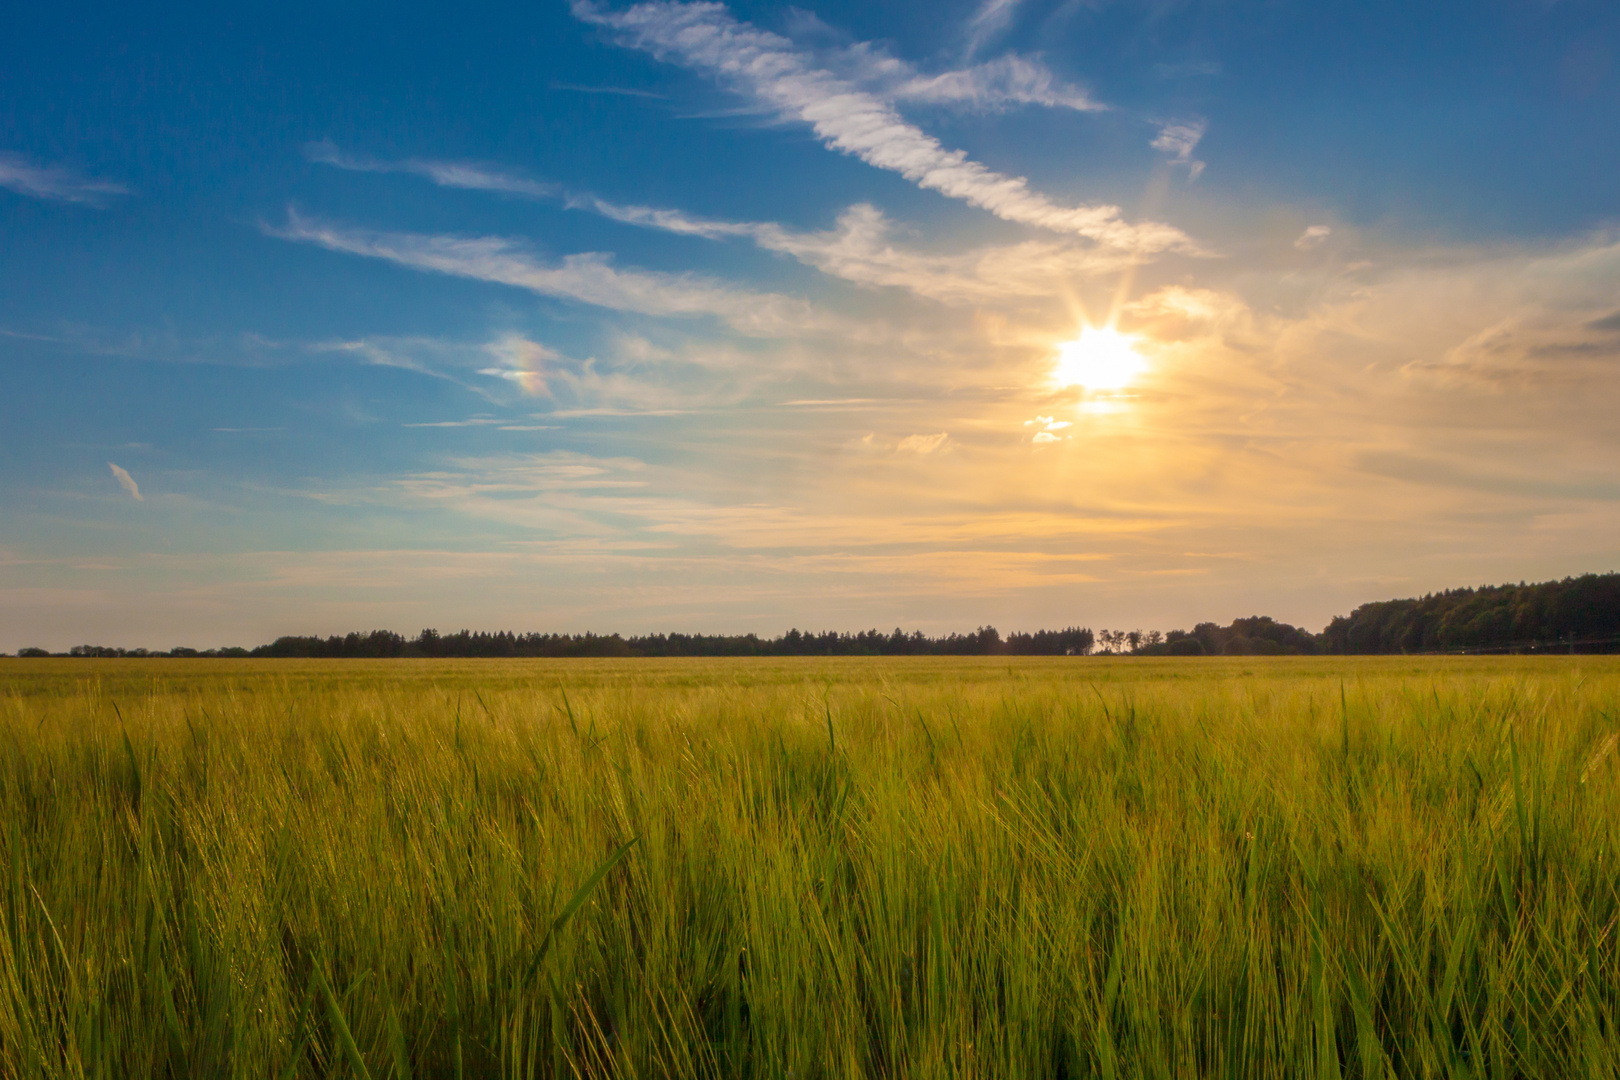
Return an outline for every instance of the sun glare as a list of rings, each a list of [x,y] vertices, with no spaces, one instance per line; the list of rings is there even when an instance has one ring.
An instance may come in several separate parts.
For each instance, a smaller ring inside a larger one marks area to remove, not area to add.
[[[1128,385],[1144,368],[1144,360],[1136,350],[1136,338],[1109,328],[1086,328],[1078,338],[1057,345],[1058,359],[1053,374],[1054,381],[1061,386],[1082,386],[1089,390],[1118,390]]]

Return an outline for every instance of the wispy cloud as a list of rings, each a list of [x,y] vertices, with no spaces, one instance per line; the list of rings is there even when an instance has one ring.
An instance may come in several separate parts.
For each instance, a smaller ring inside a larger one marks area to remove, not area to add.
[[[1014,105],[1038,105],[1085,111],[1099,111],[1105,109],[1082,88],[1062,81],[1038,60],[1016,54],[1008,55],[967,68],[930,75],[915,73],[888,86],[888,96],[898,101],[957,105],[981,111],[999,111]]]
[[[499,189],[562,202],[566,206],[639,227],[713,240],[746,238],[765,250],[781,253],[834,277],[868,287],[897,287],[945,303],[975,303],[1019,297],[1050,297],[1070,280],[1119,270],[1123,254],[1116,249],[1081,246],[1080,242],[1035,240],[951,254],[922,252],[896,245],[891,222],[876,208],[861,203],[842,213],[835,230],[803,233],[774,223],[724,221],[692,215],[681,210],[615,203],[593,194],[565,193],[559,187],[489,170],[506,184]],[[362,160],[369,171],[411,172],[447,186],[475,186],[464,182],[473,166],[428,160],[394,163],[351,157],[324,143],[325,151],[317,160],[332,163]]]
[[[64,167],[37,165],[21,155],[0,152],[0,187],[33,198],[76,203],[97,207],[105,206],[112,198],[130,194],[130,190],[122,184],[86,178]]]
[[[1179,122],[1164,125],[1152,143],[1153,148],[1171,155],[1173,163],[1189,169],[1189,180],[1196,179],[1205,168],[1205,163],[1192,157],[1194,151],[1205,133],[1207,125],[1203,119]]]
[[[143,497],[136,482],[129,472],[116,464],[108,462],[109,468],[116,481],[135,501],[144,501]]]
[[[573,209],[583,209],[622,223],[684,235],[713,239],[754,235],[761,226],[753,223],[730,222],[696,217],[679,210],[613,203],[593,195],[576,195],[567,197],[566,205]]]
[[[761,247],[789,255],[828,274],[866,286],[898,287],[944,303],[974,304],[1022,298],[1051,298],[1076,278],[1089,277],[1121,267],[1121,256],[1114,252],[1082,248],[1071,242],[1036,240],[957,253],[933,253],[907,248],[894,242],[892,225],[878,209],[861,203],[842,213],[834,230],[811,233],[794,232],[775,225],[758,225],[751,235]]]
[[[539,294],[612,309],[656,316],[716,316],[744,335],[766,337],[789,336],[831,328],[831,320],[814,311],[806,302],[779,294],[751,292],[689,274],[674,274],[614,268],[609,255],[596,253],[571,254],[556,264],[544,264],[511,239],[368,231],[327,224],[291,212],[286,227],[264,227],[268,234],[293,241],[313,244],[334,251],[380,259],[416,269],[513,286]]]
[[[459,428],[489,426],[498,426],[502,424],[502,420],[492,417],[475,417],[461,420],[405,423],[401,426],[408,428]]]
[[[590,94],[599,94],[663,100],[667,95],[639,89],[610,86],[589,86],[558,82],[554,82],[550,84],[550,89]]]
[[[476,163],[415,159],[387,161],[344,152],[328,139],[306,145],[304,154],[312,161],[351,171],[379,173],[405,173],[423,176],[444,187],[512,194],[532,198],[553,198],[561,195],[561,189],[555,185],[507,174],[488,166]]]
[[[1017,10],[1021,0],[983,0],[982,4],[968,22],[966,28],[966,55],[971,57],[982,47],[1005,31]]]
[[[1196,246],[1181,230],[1157,222],[1127,223],[1116,205],[1064,206],[1031,189],[1026,179],[995,172],[906,122],[888,99],[824,67],[785,38],[734,19],[722,4],[643,3],[621,12],[608,11],[587,0],[574,0],[573,10],[578,18],[614,31],[620,44],[719,78],[759,108],[785,121],[807,123],[827,146],[881,169],[896,172],[922,187],[977,206],[1007,220],[1085,237],[1132,251],[1196,250]]]
[[[893,225],[876,207],[859,203],[841,214],[835,229],[817,232],[794,231],[774,223],[727,222],[693,217],[676,210],[617,205],[593,196],[569,202],[620,222],[711,239],[746,237],[764,249],[785,254],[826,274],[868,287],[898,287],[941,302],[971,304],[1019,298],[1049,298],[1074,279],[1119,270],[1124,255],[1114,250],[1081,247],[1077,241],[1033,240],[957,253],[935,253],[908,248],[895,242]]]

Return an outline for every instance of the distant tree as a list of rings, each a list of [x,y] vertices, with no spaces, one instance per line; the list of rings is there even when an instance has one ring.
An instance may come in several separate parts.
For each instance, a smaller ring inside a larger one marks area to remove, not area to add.
[[[35,647],[26,647],[19,649],[17,656],[20,658],[36,658],[49,657],[51,654],[46,649]]]
[[[1323,650],[1336,653],[1400,653],[1446,651],[1620,651],[1620,573],[1586,575],[1549,582],[1449,590],[1412,599],[1380,601],[1361,605],[1348,616],[1335,617],[1321,635]]]
[[[1306,655],[1319,651],[1317,639],[1306,631],[1263,615],[1234,620],[1228,627],[1210,622],[1198,623],[1192,631],[1173,630],[1158,640],[1145,639],[1137,653],[1147,655],[1185,656],[1190,655]]]

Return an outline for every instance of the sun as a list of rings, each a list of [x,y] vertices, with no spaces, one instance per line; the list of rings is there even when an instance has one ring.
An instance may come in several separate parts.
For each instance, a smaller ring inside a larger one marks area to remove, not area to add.
[[[1064,387],[1081,386],[1089,390],[1118,390],[1128,385],[1145,368],[1145,361],[1136,350],[1137,338],[1110,328],[1086,328],[1077,339],[1057,345],[1058,358],[1053,374],[1054,383]]]

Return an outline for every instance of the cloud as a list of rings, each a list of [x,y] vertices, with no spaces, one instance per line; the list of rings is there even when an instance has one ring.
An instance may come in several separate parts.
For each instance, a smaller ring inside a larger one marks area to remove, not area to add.
[[[1172,155],[1172,163],[1187,167],[1189,171],[1189,180],[1196,179],[1205,168],[1205,163],[1192,158],[1192,154],[1205,133],[1207,125],[1203,119],[1164,125],[1151,144],[1153,148]]]
[[[896,447],[897,452],[924,455],[933,453],[941,448],[947,441],[949,437],[946,431],[932,434],[916,434],[910,435],[900,440]]]
[[[527,394],[533,396],[546,395],[548,391],[546,376],[549,367],[561,358],[558,352],[518,334],[507,334],[486,346],[488,353],[497,360],[499,367],[480,369],[480,374],[504,378],[513,381]]]
[[[763,249],[788,255],[827,274],[864,286],[902,288],[945,303],[977,303],[1019,297],[1049,297],[1071,279],[1115,272],[1124,265],[1121,252],[1113,249],[1083,248],[1073,241],[1030,241],[950,255],[933,254],[897,247],[889,238],[893,227],[878,209],[862,203],[851,207],[840,216],[837,229],[825,232],[796,232],[774,223],[736,222],[696,217],[681,210],[615,203],[592,194],[563,193],[562,188],[488,170],[477,175],[500,178],[500,185],[467,182],[474,166],[426,160],[392,163],[347,157],[328,144],[321,144],[324,163],[364,161],[367,171],[415,173],[447,186],[478,187],[562,201],[567,208],[594,213],[620,223],[706,239],[747,238]]]
[[[129,472],[116,464],[108,462],[109,468],[117,483],[130,494],[135,501],[144,501],[143,497],[136,482]]]
[[[979,112],[997,112],[1020,106],[1036,105],[1087,112],[1107,110],[1107,106],[1095,100],[1085,88],[1056,77],[1039,56],[1026,56],[1011,52],[977,65],[931,73],[891,53],[881,42],[858,42],[811,50],[800,48],[807,61],[885,101],[956,106]],[[793,32],[802,38],[840,38],[839,33],[808,12],[798,12],[788,20]],[[1004,22],[1021,0],[988,0],[989,23]],[[970,40],[967,57],[977,50]]]
[[[400,336],[325,341],[304,345],[306,352],[350,357],[360,363],[402,369],[451,382],[495,407],[467,413],[464,418],[411,417],[401,426],[414,429],[542,430],[536,425],[568,417],[674,414],[727,408],[759,397],[764,387],[779,387],[783,380],[803,376],[799,369],[815,364],[815,370],[826,371],[823,349],[830,347],[847,356],[850,344],[846,337],[808,343],[765,340],[726,342],[709,333],[688,334],[660,327],[660,336],[672,344],[666,349],[636,335],[614,333],[598,344],[598,355],[576,358],[519,332],[508,329],[482,340]],[[545,412],[529,411],[536,401],[544,401]]]
[[[1037,416],[1033,419],[1024,421],[1023,427],[1036,426],[1040,428],[1033,435],[1031,440],[1033,444],[1038,445],[1057,443],[1071,436],[1055,434],[1073,426],[1073,421],[1057,420],[1055,416]]]
[[[1341,362],[1347,371],[1399,374],[1393,389],[1402,409],[1411,410],[1418,404],[1467,413],[1466,427],[1482,431],[1494,423],[1505,429],[1554,434],[1572,445],[1590,414],[1620,409],[1620,339],[1604,323],[1614,312],[1615,286],[1620,280],[1620,237],[1601,234],[1578,244],[1552,249],[1467,250],[1409,258],[1379,273],[1368,269],[1348,278],[1329,268],[1322,271],[1325,286],[1310,310],[1278,332],[1276,348],[1330,369]],[[1557,420],[1529,418],[1538,401],[1545,410],[1556,404]],[[1222,332],[1233,333],[1229,320]]]
[[[1332,232],[1331,226],[1323,225],[1310,225],[1294,242],[1295,248],[1302,251],[1307,251],[1325,242]]]
[[[342,354],[361,358],[366,364],[403,370],[450,382],[471,392],[492,400],[489,394],[449,372],[441,362],[445,354],[452,354],[460,350],[434,338],[367,338],[354,340],[332,340],[312,343],[305,346],[306,351],[319,354]],[[455,368],[466,365],[450,364]]]
[[[587,253],[565,256],[558,265],[539,262],[512,239],[366,231],[325,224],[290,212],[286,227],[265,227],[266,233],[283,239],[312,244],[334,251],[380,259],[416,269],[512,286],[542,295],[652,316],[716,316],[742,334],[761,337],[790,336],[832,328],[834,321],[817,313],[804,301],[778,294],[746,291],[694,275],[616,269],[607,254]]]
[[[351,501],[398,507],[423,525],[414,535],[455,535],[488,550],[447,554],[442,578],[411,571],[439,555],[396,552],[350,581],[361,557],[329,552],[286,555],[287,577],[268,582],[247,572],[220,594],[252,599],[286,589],[291,618],[315,618],[297,600],[313,574],[332,585],[316,615],[338,624],[369,622],[353,599],[365,588],[441,622],[465,603],[474,618],[631,627],[692,616],[691,625],[723,627],[776,610],[847,626],[929,610],[961,626],[1020,611],[1042,621],[1083,609],[1094,623],[1161,602],[1191,620],[1243,596],[1293,622],[1320,620],[1361,600],[1548,568],[1548,576],[1611,565],[1620,516],[1614,477],[1620,454],[1620,327],[1615,320],[1620,247],[1612,236],[1561,248],[1397,249],[1391,258],[1365,239],[1373,267],[1354,271],[1312,260],[1189,280],[1173,267],[1121,312],[1122,328],[1139,335],[1148,365],[1142,384],[1108,408],[1049,388],[1050,326],[1025,317],[1000,339],[972,337],[963,349],[895,363],[887,351],[771,342],[722,372],[702,417],[657,422],[613,418],[693,401],[673,326],[590,367],[554,342],[500,334],[421,356],[465,375],[476,370],[539,374],[549,397],[534,408],[411,415],[426,422],[469,417],[490,447],[523,448],[531,437],[494,433],[501,426],[562,425],[543,445],[605,455],[447,459],[381,480],[326,478]],[[819,235],[828,250],[922,255],[894,241],[880,213]],[[758,379],[738,397],[719,401],[735,380]],[[190,567],[176,567],[174,590],[193,587]],[[972,599],[1026,589],[1004,605]],[[1207,584],[1189,583],[1185,572],[1207,565]],[[311,516],[308,534],[318,548],[323,526]],[[31,566],[13,575],[48,585]],[[883,254],[885,274],[908,264]]]
[[[114,197],[131,194],[129,189],[121,184],[84,178],[65,168],[35,165],[22,155],[0,152],[0,186],[27,197],[76,203],[101,208]]]
[[[328,139],[306,145],[304,151],[309,160],[349,171],[380,173],[403,173],[423,176],[444,187],[495,192],[535,198],[553,198],[561,195],[561,189],[555,185],[509,175],[483,164],[417,159],[385,161],[343,152]]]
[[[1014,54],[1008,55],[968,68],[931,75],[913,74],[887,85],[885,96],[892,100],[918,103],[959,105],[983,112],[1000,111],[1014,105],[1037,105],[1066,108],[1078,111],[1100,111],[1106,108],[1098,103],[1082,88],[1062,82],[1038,60]]]
[[[997,173],[904,121],[889,100],[819,65],[789,40],[734,19],[722,4],[647,2],[620,12],[610,12],[586,0],[574,0],[573,11],[579,19],[613,30],[620,45],[644,50],[663,60],[718,77],[734,91],[781,120],[808,124],[825,145],[881,169],[896,172],[921,187],[981,208],[1006,220],[1073,234],[1133,252],[1197,249],[1179,229],[1157,222],[1127,223],[1115,205],[1065,207],[1032,190],[1026,179]]]
[[[966,54],[971,57],[982,47],[1005,31],[1016,12],[1021,0],[985,0],[966,25]]]
[[[898,287],[941,302],[971,304],[1022,298],[1049,298],[1061,292],[1067,282],[1119,269],[1123,262],[1120,253],[1080,248],[1069,242],[1037,240],[983,248],[958,254],[939,254],[908,249],[892,242],[892,224],[873,206],[858,203],[839,216],[837,228],[825,232],[795,233],[774,225],[755,226],[752,236],[761,247],[789,255],[823,272],[866,286]]]
[[[664,100],[666,95],[649,91],[631,88],[611,86],[589,86],[557,82],[550,83],[550,89],[590,94],[600,94]]]
[[[622,223],[674,233],[711,239],[754,235],[761,226],[755,224],[728,222],[694,217],[682,211],[633,205],[619,205],[592,195],[568,196],[564,203],[571,209],[583,209]]]
[[[329,141],[306,145],[305,151],[310,160],[351,171],[412,174],[427,178],[439,186],[514,194],[530,198],[559,201],[570,209],[581,209],[625,223],[678,233],[713,238],[748,234],[755,226],[697,219],[680,212],[641,206],[625,206],[612,203],[590,194],[570,193],[559,185],[514,175],[488,165],[427,159],[384,160],[346,153]]]
[[[1594,335],[1592,322],[1571,320],[1555,312],[1534,310],[1522,312],[1485,327],[1444,352],[1439,358],[1417,361],[1409,370],[1446,379],[1470,382],[1495,389],[1536,385],[1544,389],[1558,383],[1590,382],[1612,373],[1620,359],[1620,342],[1601,330]]]
[[[617,205],[593,196],[570,200],[570,204],[628,224],[710,239],[746,237],[763,249],[787,255],[826,274],[869,287],[897,287],[943,303],[972,304],[1021,298],[1050,298],[1073,279],[1118,271],[1126,260],[1121,252],[1083,247],[1072,241],[1034,240],[950,254],[926,252],[900,246],[893,241],[893,225],[875,206],[855,204],[842,213],[834,230],[801,233],[773,223],[726,222],[692,217],[680,211]]]
[[[487,426],[497,426],[503,424],[500,419],[487,416],[479,416],[461,420],[449,421],[419,422],[405,423],[401,427],[410,428],[457,428]]]

